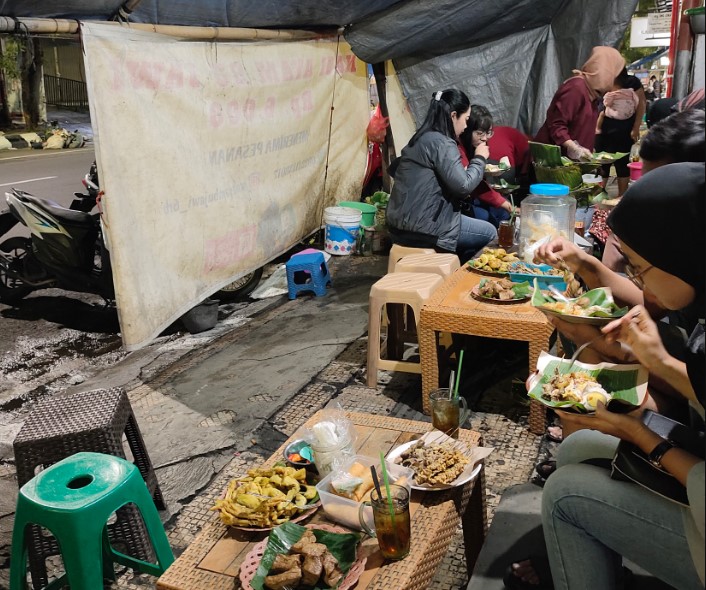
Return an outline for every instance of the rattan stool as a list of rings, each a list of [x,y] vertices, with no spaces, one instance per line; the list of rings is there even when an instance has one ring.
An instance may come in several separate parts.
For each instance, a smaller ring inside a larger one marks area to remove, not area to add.
[[[380,342],[381,332],[381,313],[383,306],[390,303],[407,305],[411,307],[414,313],[415,323],[418,324],[422,305],[443,282],[442,278],[436,274],[424,273],[406,273],[400,272],[385,275],[372,286],[369,297],[368,351],[367,364],[367,386],[376,387],[378,370],[387,370],[408,372],[421,374],[421,364],[407,361],[382,359],[380,354],[381,346]]]
[[[387,274],[392,273],[394,270],[395,266],[400,259],[408,255],[415,254],[436,254],[435,250],[432,248],[423,248],[409,247],[393,244],[389,254]]]
[[[332,284],[331,276],[328,269],[324,256],[322,252],[315,253],[299,254],[291,257],[286,264],[286,271],[288,286],[288,297],[291,301],[296,298],[297,294],[303,291],[313,291],[317,297],[326,295],[327,285]]]
[[[437,274],[443,278],[447,277],[460,268],[460,262],[457,255],[449,253],[438,253],[428,254],[415,254],[407,255],[402,258],[395,264],[393,272],[404,272],[427,273]]]
[[[106,454],[82,452],[62,460],[41,472],[21,487],[18,495],[13,532],[10,583],[10,590],[26,590],[26,570],[28,553],[26,532],[29,526],[43,526],[58,539],[66,573],[52,584],[52,588],[67,584],[74,590],[95,590],[103,588],[103,579],[115,580],[113,561],[156,577],[162,575],[173,561],[174,557],[160,519],[149,492],[136,466],[126,460]],[[156,558],[156,563],[140,560],[117,551],[107,542],[106,525],[112,513],[129,503],[136,507],[144,520]]]
[[[125,391],[119,388],[111,388],[54,397],[38,404],[27,418],[13,443],[18,483],[20,487],[34,477],[36,472],[78,452],[85,451],[104,453],[124,458],[123,435],[125,436],[134,461],[159,509],[165,508],[161,492],[141,434]],[[134,557],[151,560],[152,551],[145,528],[134,507],[128,506],[118,511],[116,521],[108,527],[111,543],[121,546]],[[32,526],[29,535],[30,570],[35,588],[47,585],[46,558],[60,553],[56,539],[41,533],[40,527]]]

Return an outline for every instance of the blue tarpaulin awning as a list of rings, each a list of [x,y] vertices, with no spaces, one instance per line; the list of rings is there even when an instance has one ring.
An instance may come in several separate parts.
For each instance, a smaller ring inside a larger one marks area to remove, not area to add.
[[[667,54],[669,49],[668,47],[657,48],[657,51],[631,63],[627,67],[628,70],[633,70],[638,69],[645,64],[656,60]]]

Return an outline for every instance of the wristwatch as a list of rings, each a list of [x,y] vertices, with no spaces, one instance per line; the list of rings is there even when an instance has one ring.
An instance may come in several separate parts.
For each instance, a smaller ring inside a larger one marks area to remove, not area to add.
[[[650,463],[655,467],[659,469],[663,469],[661,461],[666,452],[675,447],[674,443],[667,439],[657,444],[655,448],[650,452],[647,458]]]

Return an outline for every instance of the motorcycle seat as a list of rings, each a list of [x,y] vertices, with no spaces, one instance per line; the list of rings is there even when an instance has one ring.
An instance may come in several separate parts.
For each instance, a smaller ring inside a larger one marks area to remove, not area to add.
[[[21,195],[23,199],[30,202],[41,209],[45,210],[55,217],[60,220],[74,225],[90,227],[96,224],[90,214],[66,208],[53,201],[46,199],[38,198],[26,192],[22,192]]]

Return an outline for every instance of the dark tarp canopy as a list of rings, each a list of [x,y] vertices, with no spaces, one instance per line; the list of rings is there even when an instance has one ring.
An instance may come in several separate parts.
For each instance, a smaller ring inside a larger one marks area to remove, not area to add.
[[[369,63],[393,60],[412,111],[418,121],[425,115],[433,90],[455,87],[464,90],[474,103],[484,104],[491,110],[497,123],[515,126],[534,133],[542,123],[549,103],[556,89],[586,58],[594,45],[617,46],[633,14],[637,0],[386,0],[361,0],[346,2],[339,0],[201,0],[141,0],[130,16],[131,21],[155,24],[259,28],[308,28],[345,26],[345,36],[358,57]],[[0,16],[105,20],[114,16],[125,0],[0,0]]]

